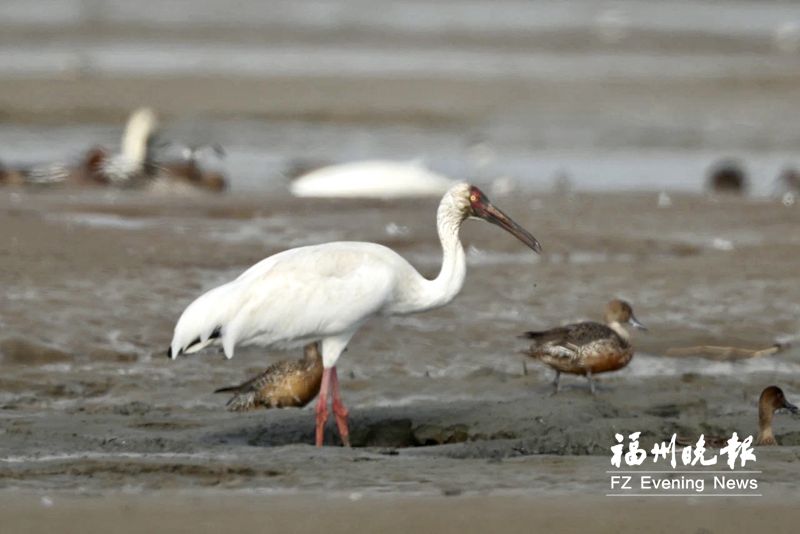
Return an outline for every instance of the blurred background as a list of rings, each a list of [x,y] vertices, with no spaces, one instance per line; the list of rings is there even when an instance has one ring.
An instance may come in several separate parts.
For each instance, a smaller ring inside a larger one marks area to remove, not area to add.
[[[479,1],[281,1],[237,0],[228,2],[177,0],[4,0],[0,5],[0,161],[15,165],[75,158],[93,144],[114,145],[131,110],[149,105],[160,114],[167,138],[189,144],[220,143],[226,150],[225,166],[232,191],[284,187],[288,176],[299,167],[371,158],[419,160],[432,169],[458,179],[545,190],[564,181],[586,190],[632,189],[700,191],[709,168],[721,158],[736,157],[757,195],[773,194],[777,175],[796,162],[800,131],[794,124],[800,93],[800,7],[794,2],[764,1]]]

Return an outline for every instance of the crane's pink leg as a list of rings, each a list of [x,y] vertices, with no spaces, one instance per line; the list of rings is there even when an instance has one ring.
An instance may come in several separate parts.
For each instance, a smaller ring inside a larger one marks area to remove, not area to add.
[[[323,446],[325,425],[329,415],[327,406],[328,402],[328,392],[332,376],[331,371],[335,377],[335,369],[324,368],[323,375],[317,403],[316,408],[316,446],[319,447]]]
[[[342,442],[345,447],[350,447],[348,420],[348,411],[341,400],[339,386],[337,371],[335,366],[331,368],[332,373],[331,377],[332,399],[332,405],[337,424]]]

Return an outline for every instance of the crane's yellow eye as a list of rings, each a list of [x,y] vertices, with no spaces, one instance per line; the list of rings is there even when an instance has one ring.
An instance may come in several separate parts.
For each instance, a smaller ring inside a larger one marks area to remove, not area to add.
[[[476,202],[478,200],[477,195],[473,194],[470,197],[470,201],[472,202]]]

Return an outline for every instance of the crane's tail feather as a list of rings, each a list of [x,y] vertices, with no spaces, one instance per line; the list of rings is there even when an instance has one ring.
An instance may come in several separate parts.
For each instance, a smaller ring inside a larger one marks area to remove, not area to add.
[[[176,353],[173,346],[167,349],[167,355],[171,360],[182,354],[192,354],[200,351],[213,343],[221,337],[222,327],[217,325],[211,333],[208,338],[204,339],[198,336],[183,347],[179,348]]]
[[[241,389],[241,385],[236,385],[234,386],[229,386],[216,389],[213,393],[217,394],[220,393],[224,393],[237,392]]]
[[[210,345],[214,342],[216,338],[210,338],[202,342],[199,337],[195,342],[186,347],[182,352],[184,354],[193,354],[200,351]]]
[[[181,354],[196,352],[210,345],[209,341],[227,338],[229,333],[231,320],[240,307],[237,303],[240,292],[238,285],[234,281],[211,289],[193,301],[182,313],[174,329],[170,355],[172,360]]]

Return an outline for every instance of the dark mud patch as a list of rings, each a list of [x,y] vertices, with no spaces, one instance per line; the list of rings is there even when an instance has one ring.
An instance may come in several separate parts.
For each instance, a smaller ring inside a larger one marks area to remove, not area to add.
[[[51,384],[43,387],[45,396],[56,398],[91,398],[103,396],[109,393],[112,388],[112,382],[109,380],[100,382],[90,381],[73,381],[55,384]]]
[[[47,406],[56,401],[67,399],[90,399],[106,396],[114,386],[110,380],[92,381],[86,380],[70,381],[55,383],[42,383],[31,380],[6,380],[0,379],[0,391],[16,394],[1,405],[0,409],[7,410],[23,410]]]
[[[4,433],[9,435],[13,434],[25,436],[29,436],[33,434],[32,423],[29,421],[19,420],[15,420],[6,422],[4,428]]]
[[[373,415],[351,418],[350,425],[350,441],[354,448],[399,449],[418,447],[430,447],[447,444],[459,443],[471,440],[492,439],[499,436],[506,437],[513,436],[513,432],[488,433],[471,430],[469,425],[461,423],[449,424],[427,421],[417,421],[409,417],[377,417]],[[314,421],[307,413],[298,418],[287,418],[275,424],[274,422],[266,428],[251,429],[243,428],[233,433],[215,434],[213,439],[219,443],[229,443],[244,442],[249,446],[260,447],[272,447],[314,442]],[[341,442],[335,424],[329,421],[326,431],[325,441],[326,445],[340,446]]]
[[[666,418],[677,418],[683,415],[706,412],[708,408],[706,402],[701,399],[688,402],[673,402],[661,404],[657,404],[644,409],[644,413],[657,417]]]
[[[126,416],[142,416],[147,414],[154,408],[150,405],[140,401],[134,401],[115,406],[112,410],[114,414]]]
[[[535,394],[507,401],[420,404],[406,407],[386,407],[350,411],[350,440],[353,447],[403,451],[426,450],[428,454],[460,458],[491,458],[541,454],[570,455],[607,455],[616,433],[626,435],[640,431],[643,446],[649,446],[680,430],[697,435],[710,429],[700,427],[695,419],[686,420],[686,414],[697,415],[699,408],[675,405],[663,400],[655,405],[653,414],[644,412],[637,406],[628,406],[628,397],[597,398],[579,393],[566,393],[555,398]],[[314,420],[312,411],[263,412],[263,416],[247,416],[225,431],[205,435],[209,443],[215,445],[241,445],[266,448],[314,443]],[[341,445],[336,424],[331,419],[326,428],[325,445]]]
[[[130,352],[120,351],[108,348],[97,347],[88,351],[87,355],[88,359],[94,362],[119,363],[133,363],[137,362],[139,358],[137,354]]]
[[[382,447],[401,448],[413,446],[414,442],[412,423],[411,419],[399,419],[382,421],[366,426],[360,426],[351,433],[351,442],[354,447]]]
[[[71,362],[75,359],[72,354],[51,346],[41,343],[34,342],[20,337],[11,337],[0,341],[0,359],[4,364],[21,365],[44,365]]]
[[[474,435],[470,435],[469,427],[463,424],[447,425],[441,425],[426,423],[416,425],[409,419],[379,421],[356,429],[351,435],[351,442],[353,447],[378,447],[399,448],[433,446],[445,444],[460,443],[472,439],[479,439]]]
[[[161,421],[147,421],[135,423],[130,425],[131,428],[144,429],[142,430],[165,431],[179,431],[183,430],[204,427],[201,423],[186,421],[163,420]]]
[[[22,468],[10,468],[0,469],[0,480],[22,480],[36,478],[57,479],[61,477],[84,478],[101,478],[123,482],[133,477],[139,477],[150,482],[146,485],[162,487],[174,484],[176,478],[192,479],[196,483],[210,486],[233,482],[243,479],[269,478],[285,475],[287,471],[270,468],[256,467],[244,465],[228,465],[218,462],[201,463],[197,462],[177,463],[171,462],[102,460],[81,460],[77,462],[66,463],[62,462],[50,462],[45,465],[35,465]]]
[[[800,446],[800,431],[795,431],[782,434],[778,431],[776,439],[781,446]]]

